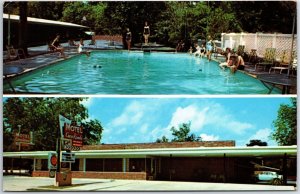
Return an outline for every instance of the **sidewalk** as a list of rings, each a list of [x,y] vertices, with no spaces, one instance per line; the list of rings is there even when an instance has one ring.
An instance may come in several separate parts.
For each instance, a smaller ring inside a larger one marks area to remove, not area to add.
[[[164,181],[155,181],[133,180],[124,180],[102,179],[82,179],[74,178],[72,181],[73,186],[55,187],[54,184],[54,178],[36,177],[5,176],[4,175],[3,180],[3,191],[37,191],[41,192],[48,191],[69,191],[67,192],[76,191],[143,191],[282,191],[296,191],[296,188],[293,186],[275,186],[271,185],[249,184],[216,183],[196,182],[186,182]]]

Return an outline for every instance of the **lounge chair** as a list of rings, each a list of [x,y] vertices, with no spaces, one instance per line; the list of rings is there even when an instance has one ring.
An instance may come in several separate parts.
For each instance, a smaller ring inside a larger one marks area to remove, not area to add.
[[[276,70],[279,70],[280,74],[281,74],[283,70],[288,70],[290,61],[289,52],[286,51],[288,50],[284,50],[280,58],[280,61],[276,62],[274,67],[271,67],[269,71],[270,74],[273,69],[275,73]]]
[[[15,48],[11,45],[8,45],[6,46],[7,50],[7,58],[10,60],[18,59],[22,58],[26,58],[26,57],[25,53],[23,49],[13,49]]]
[[[245,45],[239,45],[237,51],[237,55],[239,55],[243,57],[244,53]]]
[[[262,66],[264,69],[265,72],[267,66],[268,67],[275,65],[274,64],[275,59],[275,55],[276,49],[274,48],[266,48],[266,50],[262,61],[258,62],[255,66],[255,72],[259,66]]]

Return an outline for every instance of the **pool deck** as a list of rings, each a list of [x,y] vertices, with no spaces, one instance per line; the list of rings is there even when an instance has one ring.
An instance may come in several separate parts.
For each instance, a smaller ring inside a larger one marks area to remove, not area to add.
[[[60,61],[67,60],[73,57],[78,55],[76,47],[70,47],[65,43],[61,45],[63,45],[65,49],[65,53],[68,59],[61,57],[59,52],[51,52],[47,51],[47,45],[43,46],[33,47],[28,48],[28,53],[30,57],[23,59],[8,61],[3,61],[3,72],[10,72],[5,69],[17,68],[21,70],[19,72],[9,73],[3,76],[4,80],[8,80],[12,78],[35,70],[55,63]],[[175,54],[175,49],[152,43],[154,44],[146,46],[144,45],[136,45],[132,49],[134,53],[134,51],[155,52],[174,52]],[[97,45],[90,45],[86,44],[86,49],[95,50],[122,50],[122,45],[116,44],[111,45],[107,42],[99,41],[98,40]],[[249,75],[255,78],[259,75],[264,74],[268,74],[268,72],[253,71],[253,67],[247,65],[245,71],[239,71]],[[219,62],[223,62],[225,60],[224,56],[219,55],[216,57],[213,53],[212,60]],[[5,52],[3,54],[3,60],[6,56]],[[296,93],[296,91],[292,91],[291,93]]]

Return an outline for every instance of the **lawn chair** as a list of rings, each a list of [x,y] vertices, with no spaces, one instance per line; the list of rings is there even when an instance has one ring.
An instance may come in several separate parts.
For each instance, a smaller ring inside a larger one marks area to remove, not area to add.
[[[255,65],[255,72],[259,66],[262,66],[264,69],[265,72],[267,66],[268,67],[269,67],[274,65],[275,57],[276,49],[274,48],[266,48],[266,49],[263,60],[259,62]]]
[[[289,52],[288,54],[287,50],[284,50],[281,56],[280,57],[280,61],[275,63],[275,66],[270,68],[269,72],[270,74],[273,69],[274,71],[275,73],[277,69],[278,71],[279,69],[280,74],[281,74],[283,70],[288,70],[290,61]]]
[[[238,55],[243,57],[244,53],[245,46],[243,45],[239,45],[237,51],[237,55]]]
[[[25,58],[26,58],[26,57],[25,53],[23,49],[13,49],[15,48],[11,45],[8,45],[6,46],[7,50],[7,57],[9,60],[20,59],[22,58],[20,57]]]

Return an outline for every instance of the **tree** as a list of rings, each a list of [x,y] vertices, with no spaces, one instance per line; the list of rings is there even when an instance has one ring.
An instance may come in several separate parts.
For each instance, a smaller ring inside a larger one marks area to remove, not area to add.
[[[179,124],[179,129],[177,129],[173,126],[170,130],[172,131],[172,135],[174,136],[174,139],[172,139],[172,142],[183,142],[188,141],[192,142],[196,141],[200,141],[202,139],[199,137],[197,138],[195,134],[193,134],[189,135],[190,129],[190,127],[191,123],[184,123],[180,125]]]
[[[249,144],[245,144],[250,147],[251,146],[257,146],[255,145],[260,146],[267,146],[267,142],[262,142],[261,140],[253,139],[255,140],[250,140],[250,143]]]
[[[165,143],[170,141],[164,136],[163,135],[161,139],[158,138],[156,141],[156,143]]]
[[[273,121],[273,123],[275,130],[271,135],[271,137],[281,145],[297,145],[297,99],[295,98],[291,98],[291,104],[281,104],[279,109],[278,112],[277,119]]]
[[[15,97],[6,99],[3,104],[3,129],[5,138],[3,143],[4,147],[4,151],[12,151],[17,150],[13,143],[13,139],[14,133],[17,133],[19,129],[18,125],[21,125],[21,133],[26,133],[33,132],[34,142],[36,144],[28,149],[34,150],[54,150],[56,146],[57,130],[59,130],[59,114],[73,121],[82,121],[88,118],[87,110],[81,103],[85,98],[17,98]],[[96,144],[94,143],[100,142],[103,129],[98,120],[92,120],[88,122],[85,121],[81,124],[85,127],[83,137],[92,138],[84,143]]]
[[[102,137],[103,128],[100,122],[97,119],[82,123],[82,126],[84,130],[83,139],[84,140],[83,144],[91,145],[95,145],[99,144]]]
[[[173,142],[194,142],[203,140],[200,138],[202,137],[198,137],[194,134],[189,134],[190,132],[190,127],[191,123],[181,123],[183,124],[179,125],[179,129],[176,129],[174,126],[169,130],[172,131],[172,135],[175,137],[170,141]],[[156,141],[156,143],[170,142],[169,141],[164,135],[160,140],[159,137]]]

